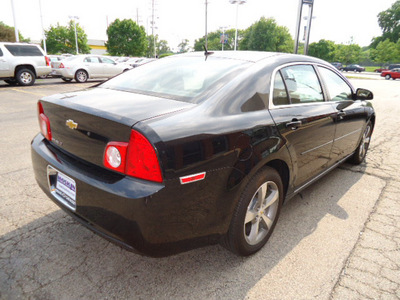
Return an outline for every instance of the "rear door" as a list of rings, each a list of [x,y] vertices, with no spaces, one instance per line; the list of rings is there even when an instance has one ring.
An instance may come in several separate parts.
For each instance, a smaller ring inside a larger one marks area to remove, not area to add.
[[[84,59],[84,60],[85,67],[87,68],[89,72],[89,76],[92,78],[93,77],[104,77],[103,72],[103,67],[99,57],[95,56],[89,56]]]
[[[10,74],[10,68],[9,63],[2,50],[0,46],[0,77],[7,77],[12,75],[14,74]]]
[[[294,183],[295,187],[300,187],[312,178],[322,172],[330,163],[330,154],[333,142],[335,131],[335,124],[334,120],[335,112],[331,104],[325,101],[323,91],[317,75],[313,66],[305,64],[303,65],[294,65],[283,68],[277,71],[275,75],[273,90],[273,102],[270,108],[270,112],[282,136],[286,139],[287,145],[293,161],[295,178]]]

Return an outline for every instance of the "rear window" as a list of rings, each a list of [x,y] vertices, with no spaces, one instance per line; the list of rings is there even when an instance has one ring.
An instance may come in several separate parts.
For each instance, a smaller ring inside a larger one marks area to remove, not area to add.
[[[100,85],[100,87],[118,90],[128,91],[170,98],[187,102],[194,103],[198,102],[200,97],[214,92],[223,86],[229,79],[251,63],[240,60],[208,57],[207,60],[203,57],[192,57],[188,56],[182,57],[178,56],[165,58],[146,64],[124,73]]]
[[[43,54],[39,49],[37,46],[29,45],[4,45],[5,47],[12,55],[17,56],[43,56]]]

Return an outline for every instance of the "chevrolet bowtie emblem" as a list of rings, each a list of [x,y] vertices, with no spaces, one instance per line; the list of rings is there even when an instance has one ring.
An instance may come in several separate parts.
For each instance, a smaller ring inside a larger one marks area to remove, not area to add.
[[[66,126],[70,127],[69,128],[74,130],[77,129],[78,125],[78,123],[76,123],[72,120],[70,119],[66,121]]]

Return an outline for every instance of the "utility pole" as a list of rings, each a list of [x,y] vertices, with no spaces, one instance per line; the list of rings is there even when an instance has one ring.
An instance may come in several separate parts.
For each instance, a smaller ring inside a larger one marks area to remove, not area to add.
[[[205,47],[208,51],[208,32],[207,28],[208,14],[208,2],[209,1],[205,0]]]
[[[42,11],[41,0],[39,0],[40,14],[41,19],[42,33],[43,41],[44,49],[43,49],[46,55],[47,55],[46,40],[45,31],[44,33],[43,20]]]

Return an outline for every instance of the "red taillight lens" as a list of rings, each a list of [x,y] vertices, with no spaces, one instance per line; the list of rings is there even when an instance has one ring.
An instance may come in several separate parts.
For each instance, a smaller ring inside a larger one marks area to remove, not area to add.
[[[59,68],[65,68],[63,64],[64,63],[60,63]]]
[[[162,182],[162,178],[160,166],[156,152],[152,145],[143,135],[132,129],[129,143],[113,142],[108,143],[105,150],[103,162],[106,167],[113,170],[123,173],[127,175],[146,180],[158,182]]]
[[[38,104],[38,111],[39,127],[40,125],[41,132],[45,137],[47,140],[51,141],[52,139],[52,135],[49,118],[44,114],[44,112],[42,104],[39,101]]]
[[[49,57],[45,56],[46,64],[46,66],[50,66],[51,61],[50,61]]]

